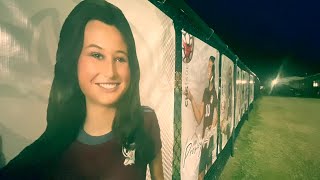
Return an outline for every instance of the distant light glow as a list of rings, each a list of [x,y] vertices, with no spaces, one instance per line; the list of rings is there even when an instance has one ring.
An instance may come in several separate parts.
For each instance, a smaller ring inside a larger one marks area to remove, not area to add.
[[[260,86],[260,90],[264,89],[264,86]]]
[[[319,83],[315,81],[313,81],[313,87],[319,87],[320,85],[320,83]]]
[[[277,77],[276,79],[274,79],[271,83],[272,87],[273,86],[277,84],[278,84],[279,81]]]

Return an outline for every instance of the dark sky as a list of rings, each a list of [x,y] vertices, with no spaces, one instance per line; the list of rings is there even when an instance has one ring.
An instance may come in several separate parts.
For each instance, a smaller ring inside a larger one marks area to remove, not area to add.
[[[244,63],[263,81],[275,76],[282,63],[283,69],[282,76],[303,75],[309,75],[320,72],[320,1],[314,0],[254,0],[184,0],[215,32]]]

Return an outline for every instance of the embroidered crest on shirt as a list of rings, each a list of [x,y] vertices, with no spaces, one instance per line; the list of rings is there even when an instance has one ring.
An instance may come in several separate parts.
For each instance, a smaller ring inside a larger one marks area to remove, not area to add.
[[[125,158],[124,164],[125,166],[134,164],[135,162],[135,149],[129,150],[128,150],[124,147],[122,147],[122,153]]]

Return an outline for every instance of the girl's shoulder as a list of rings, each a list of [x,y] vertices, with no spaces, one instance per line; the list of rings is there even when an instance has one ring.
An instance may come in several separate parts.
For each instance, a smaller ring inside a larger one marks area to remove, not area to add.
[[[147,106],[141,106],[144,113],[154,113],[155,112],[151,107]]]
[[[150,136],[155,144],[155,151],[158,151],[162,146],[160,135],[160,129],[157,116],[154,110],[151,108],[147,106],[142,106],[143,110],[144,120],[144,124],[145,132]]]
[[[147,106],[142,106],[143,115],[144,119],[144,125],[145,129],[149,130],[147,129],[151,128],[153,129],[155,128],[159,128],[158,121],[155,111],[151,107]]]
[[[146,135],[148,135],[151,139],[153,142],[153,150],[151,150],[152,154],[150,159],[152,160],[158,153],[161,149],[162,145],[160,131],[160,129],[157,116],[154,110],[151,108],[147,106],[142,106],[144,119],[144,127]]]

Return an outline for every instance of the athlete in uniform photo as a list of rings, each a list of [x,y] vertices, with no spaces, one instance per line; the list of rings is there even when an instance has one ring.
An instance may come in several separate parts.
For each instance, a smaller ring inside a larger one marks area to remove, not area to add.
[[[241,108],[242,106],[242,116],[244,114],[246,110],[245,111],[246,107],[245,109],[246,105],[246,98],[244,97],[246,97],[245,93],[246,87],[244,81],[245,83],[245,75],[243,70],[241,74],[242,74],[242,83],[243,81],[242,86],[242,102],[243,100],[242,104]]]
[[[241,70],[237,69],[237,80],[238,78],[237,82],[238,80],[237,87],[237,108],[238,116],[236,121],[239,122],[241,118],[241,104],[242,100],[241,93],[241,76],[240,71]]]
[[[232,108],[232,99],[233,97],[232,92],[233,82],[232,71],[232,67],[230,66],[227,73],[226,91],[225,94],[226,92],[225,96],[227,99],[226,103],[225,103],[223,108],[225,113],[226,111],[227,113],[227,115],[222,119],[221,124],[221,129],[222,133],[226,135],[227,137],[227,139],[229,139],[231,134]]]
[[[212,162],[212,152],[214,148],[214,139],[213,135],[217,122],[218,117],[217,114],[217,106],[218,100],[214,82],[215,78],[215,57],[210,56],[208,64],[208,77],[209,83],[208,87],[204,91],[202,101],[200,104],[197,104],[194,99],[190,90],[189,89],[184,93],[191,102],[194,115],[198,124],[199,124],[203,121],[203,129],[202,133],[203,143],[202,147],[200,163],[199,168],[199,175],[198,179],[203,179],[206,171],[210,166]]]

